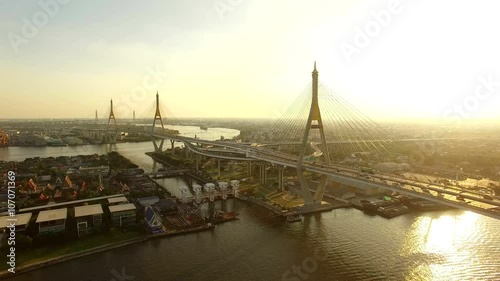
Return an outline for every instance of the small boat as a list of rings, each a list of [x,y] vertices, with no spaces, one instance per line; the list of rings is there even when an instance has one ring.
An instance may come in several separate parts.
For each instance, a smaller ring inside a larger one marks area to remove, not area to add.
[[[295,222],[299,222],[303,220],[303,216],[301,215],[289,215],[288,217],[287,215],[286,221],[290,223]]]

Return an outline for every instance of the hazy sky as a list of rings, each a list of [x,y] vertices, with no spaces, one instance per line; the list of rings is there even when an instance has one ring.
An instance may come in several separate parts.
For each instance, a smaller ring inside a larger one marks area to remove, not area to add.
[[[0,77],[0,118],[38,117],[77,118],[91,118],[96,108],[103,116],[112,97],[115,102],[117,119],[122,116],[131,117],[133,108],[141,118],[153,102],[157,89],[162,101],[176,117],[278,117],[310,82],[313,61],[317,60],[320,80],[373,119],[492,117],[500,118],[500,22],[498,1],[436,1],[424,0],[378,1],[312,0],[304,1],[266,0],[128,1],[58,0],[21,1],[0,1]],[[44,10],[39,3],[53,3]],[[34,32],[28,26],[33,24],[38,30]]]

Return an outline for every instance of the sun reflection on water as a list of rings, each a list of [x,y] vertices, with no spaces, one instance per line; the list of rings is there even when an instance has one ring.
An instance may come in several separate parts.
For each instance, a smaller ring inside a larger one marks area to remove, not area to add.
[[[477,266],[471,258],[470,248],[470,244],[481,230],[482,224],[477,222],[481,215],[470,212],[465,212],[452,215],[442,215],[438,217],[424,216],[416,217],[407,236],[403,241],[400,251],[400,256],[412,259],[412,265],[408,269],[407,280],[423,279],[428,280],[451,280],[449,276],[456,276],[458,272],[463,272],[474,266]],[[423,256],[428,257],[425,259],[417,260]]]

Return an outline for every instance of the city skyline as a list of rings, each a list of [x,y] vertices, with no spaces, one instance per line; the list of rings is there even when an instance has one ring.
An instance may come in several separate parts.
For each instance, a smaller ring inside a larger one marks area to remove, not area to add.
[[[444,120],[499,117],[500,91],[496,81],[500,81],[498,48],[500,43],[493,35],[499,20],[494,17],[495,1],[486,1],[473,6],[465,3],[443,2],[377,1],[367,6],[360,1],[344,4],[321,1],[299,3],[251,1],[205,1],[196,6],[178,1],[153,1],[141,6],[125,1],[107,3],[66,1],[40,1],[44,3],[57,3],[48,8],[36,2],[2,2],[0,29],[4,36],[0,44],[5,81],[0,88],[3,102],[12,106],[2,108],[1,119],[20,118],[92,118],[96,109],[103,119],[111,98],[118,104],[117,118],[131,118],[134,109],[140,119],[154,99],[157,90],[161,99],[175,117],[236,118],[278,118],[309,83],[313,62],[318,61],[319,79],[368,116],[376,120]],[[22,32],[41,12],[47,14],[48,20],[30,39]],[[465,13],[470,21],[462,21]]]

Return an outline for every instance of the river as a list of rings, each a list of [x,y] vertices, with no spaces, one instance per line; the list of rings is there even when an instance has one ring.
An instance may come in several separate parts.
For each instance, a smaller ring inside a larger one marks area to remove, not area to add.
[[[270,212],[257,206],[231,199],[225,202],[216,202],[216,209],[228,211],[233,210],[240,213],[240,220],[218,225],[215,230],[148,241],[73,260],[15,276],[9,279],[13,281],[33,280],[38,281],[65,281],[180,280],[209,281],[238,280],[319,280],[500,280],[500,221],[465,211],[446,211],[404,215],[390,220],[375,216],[370,216],[354,209],[340,209],[325,213],[306,216],[303,222],[289,224],[277,218]],[[153,146],[150,142],[76,147],[18,148],[14,147],[0,149],[0,160],[21,160],[27,157],[104,153],[114,149],[147,170],[151,170],[155,163],[143,153],[152,150]],[[211,128],[205,132],[191,128],[185,131],[195,130],[201,138],[217,139],[222,135],[228,138],[237,133],[228,129]],[[165,187],[172,191],[185,182],[176,178],[163,180]]]

